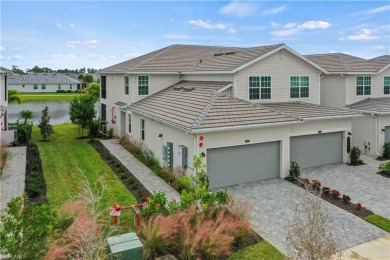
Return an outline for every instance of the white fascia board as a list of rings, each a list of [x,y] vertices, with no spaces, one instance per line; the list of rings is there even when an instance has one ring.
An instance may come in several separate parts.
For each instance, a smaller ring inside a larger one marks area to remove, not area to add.
[[[355,111],[366,114],[381,115],[390,115],[390,112],[384,112],[376,111],[364,110],[354,109],[350,109],[351,111]]]
[[[283,49],[284,49],[290,52],[299,58],[310,64],[312,66],[325,73],[326,74],[328,74],[328,72],[323,68],[312,62],[293,50],[285,45],[282,46],[273,50],[241,66],[233,70],[234,73],[239,71],[251,65],[256,62],[261,60]]]
[[[378,73],[374,72],[353,72],[341,71],[339,72],[329,72],[329,74],[336,74],[351,75],[374,75]]]
[[[220,93],[232,87],[233,85],[234,84],[229,84],[225,86],[218,90],[219,94]]]
[[[244,125],[230,126],[222,127],[194,129],[189,131],[189,132],[194,133],[203,133],[214,132],[223,131],[238,130],[242,130],[256,128],[268,127],[283,126],[294,124],[302,123],[305,121],[301,120],[297,120],[295,121],[287,121],[271,123],[256,124]]]
[[[352,114],[350,115],[346,115],[330,116],[314,117],[303,117],[303,120],[306,121],[313,121],[320,120],[337,119],[351,118],[356,117],[361,117],[364,115],[362,114]]]
[[[232,74],[235,72],[233,71],[220,71],[214,70],[216,71],[182,71],[179,73],[184,74]]]
[[[383,68],[380,70],[379,70],[377,74],[379,74],[383,72],[385,70],[389,68],[390,68],[390,64],[389,64]]]

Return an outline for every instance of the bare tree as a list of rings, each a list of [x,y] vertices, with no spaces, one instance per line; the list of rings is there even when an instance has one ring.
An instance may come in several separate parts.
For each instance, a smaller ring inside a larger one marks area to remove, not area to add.
[[[341,253],[338,254],[337,241],[331,232],[331,221],[321,204],[321,200],[314,195],[320,195],[321,191],[318,189],[313,189],[311,185],[304,183],[304,185],[306,192],[300,197],[299,197],[297,202],[293,204],[293,220],[289,227],[287,237],[288,259],[311,260],[341,259]]]

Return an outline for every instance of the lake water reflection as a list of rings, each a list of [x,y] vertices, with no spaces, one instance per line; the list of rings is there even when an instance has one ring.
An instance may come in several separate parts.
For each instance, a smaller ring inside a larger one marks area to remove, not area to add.
[[[18,117],[18,113],[23,110],[29,110],[33,111],[34,115],[34,125],[38,125],[41,117],[41,113],[45,106],[49,106],[49,114],[51,117],[50,123],[53,125],[68,123],[70,123],[69,114],[69,110],[70,102],[34,102],[32,103],[12,104],[8,105],[8,117],[9,123],[13,123],[17,121]],[[99,114],[99,106],[96,102],[95,107],[98,116]]]

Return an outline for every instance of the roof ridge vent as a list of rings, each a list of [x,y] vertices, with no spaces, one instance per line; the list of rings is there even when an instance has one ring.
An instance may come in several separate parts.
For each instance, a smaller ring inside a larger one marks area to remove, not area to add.
[[[228,55],[232,55],[238,52],[239,51],[230,51],[224,52],[226,51],[222,51],[218,53],[214,53],[214,56],[219,56]]]

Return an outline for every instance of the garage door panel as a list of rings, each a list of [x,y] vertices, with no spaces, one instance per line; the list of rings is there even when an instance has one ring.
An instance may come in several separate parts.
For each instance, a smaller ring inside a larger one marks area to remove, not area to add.
[[[385,143],[390,142],[390,126],[386,126],[385,129]]]
[[[343,132],[334,132],[336,133],[331,133],[291,137],[290,144],[290,161],[297,161],[301,168],[305,168],[329,164],[343,162]]]
[[[280,142],[270,142],[268,143],[256,144],[228,147],[208,149],[207,152],[207,173],[209,177],[210,188],[217,188],[242,183],[277,177],[279,177],[280,167]]]

